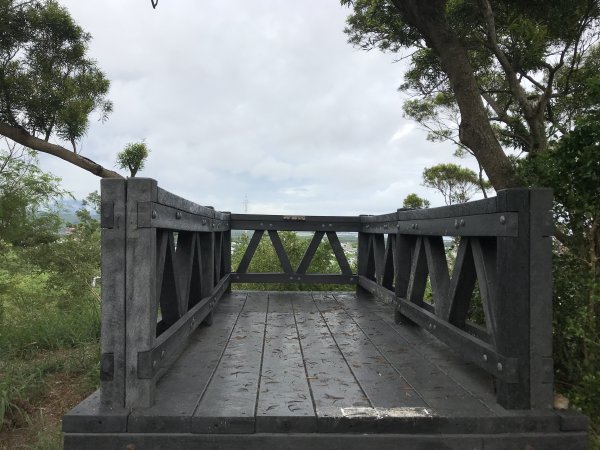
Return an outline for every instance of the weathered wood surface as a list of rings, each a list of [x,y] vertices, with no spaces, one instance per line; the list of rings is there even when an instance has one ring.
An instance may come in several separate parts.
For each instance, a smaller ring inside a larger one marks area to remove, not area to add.
[[[83,442],[77,433],[88,437],[89,448],[102,448],[92,442],[121,443],[125,436],[139,445],[148,445],[147,432],[164,445],[214,442],[215,447],[242,441],[245,446],[261,435],[272,445],[282,444],[274,436],[294,433],[318,448],[326,448],[330,436],[345,432],[356,438],[362,433],[376,433],[373,442],[386,446],[384,436],[404,436],[408,445],[426,442],[446,433],[450,442],[494,442],[500,436],[526,436],[522,442],[537,447],[549,435],[570,448],[579,448],[585,425],[579,418],[546,410],[521,411],[505,409],[496,402],[490,377],[476,367],[463,361],[460,356],[421,328],[393,323],[393,304],[370,297],[364,298],[352,293],[297,293],[234,292],[225,295],[217,306],[213,326],[196,329],[187,349],[156,387],[156,404],[149,408],[136,408],[131,412],[101,410],[98,398],[91,397],[64,419],[67,447]],[[218,441],[228,435],[237,438],[230,441]],[[174,441],[162,440],[162,436],[172,436]]]

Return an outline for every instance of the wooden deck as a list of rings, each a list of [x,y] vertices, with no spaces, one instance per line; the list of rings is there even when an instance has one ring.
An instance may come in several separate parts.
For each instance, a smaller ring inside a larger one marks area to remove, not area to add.
[[[148,408],[121,409],[100,407],[98,394],[93,395],[64,417],[65,449],[165,449],[226,448],[230,449],[303,448],[361,448],[496,449],[511,448],[566,449],[586,448],[585,420],[582,416],[543,410],[508,410],[498,405],[491,376],[474,365],[465,362],[450,348],[419,327],[395,324],[393,306],[373,297],[359,296],[353,293],[239,292],[224,295],[216,308],[212,326],[201,326],[194,332],[186,349],[156,387],[156,403]]]

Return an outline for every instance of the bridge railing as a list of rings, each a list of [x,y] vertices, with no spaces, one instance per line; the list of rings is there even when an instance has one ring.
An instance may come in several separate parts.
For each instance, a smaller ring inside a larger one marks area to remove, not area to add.
[[[354,284],[396,304],[396,319],[423,327],[465,358],[495,377],[498,402],[508,409],[551,408],[553,375],[552,358],[551,246],[552,224],[551,218],[552,194],[548,189],[517,189],[500,191],[497,197],[458,205],[422,210],[403,210],[379,216],[342,217],[229,214],[189,202],[158,187],[154,179],[102,180],[102,319],[101,398],[104,405],[132,408],[153,405],[155,384],[184,349],[190,335],[202,321],[210,321],[215,304],[232,283],[285,283]],[[250,264],[262,238],[268,235],[282,268],[280,273],[249,273]],[[298,266],[292,266],[278,232],[288,230],[314,233]],[[341,271],[336,274],[309,273],[310,264],[322,240],[327,237]],[[238,267],[231,271],[231,230],[251,230],[253,234]],[[354,273],[338,237],[341,232],[358,232],[358,273]],[[471,323],[468,319],[476,283],[478,285],[485,324]],[[451,243],[456,251],[447,251]]]
[[[418,324],[447,344],[467,361],[471,362],[495,376],[498,403],[508,409],[552,408],[553,365],[552,360],[552,303],[551,278],[552,192],[544,189],[511,189],[499,192],[497,197],[447,207],[419,210],[399,210],[395,213],[376,216],[362,216],[359,238],[358,263],[359,286],[375,294],[396,303],[396,321]],[[467,320],[477,281],[486,325],[472,323]],[[451,272],[448,262],[446,247],[450,242],[457,246]],[[430,300],[426,301],[425,290],[431,288]]]
[[[184,349],[190,334],[204,321],[210,321],[215,304],[228,288],[231,258],[230,214],[215,211],[211,208],[198,205],[176,196],[158,187],[156,181],[151,179],[134,178],[126,180],[104,179],[101,184],[102,270],[101,398],[103,404],[124,407],[149,406],[153,404],[156,383]]]

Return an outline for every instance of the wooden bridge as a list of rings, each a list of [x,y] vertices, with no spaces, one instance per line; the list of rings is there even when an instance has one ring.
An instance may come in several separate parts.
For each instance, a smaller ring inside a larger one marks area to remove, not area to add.
[[[230,214],[194,204],[159,188],[153,179],[102,180],[102,324],[101,389],[68,413],[63,420],[66,449],[180,450],[195,449],[581,449],[586,448],[586,418],[572,411],[553,411],[553,387],[551,287],[551,191],[522,189],[500,191],[497,197],[453,206],[423,210],[400,210],[386,215],[350,217],[285,216]],[[230,290],[233,283],[325,283],[355,285],[352,292],[271,292]],[[249,273],[250,262],[266,231],[282,267],[282,273]],[[283,230],[315,232],[298,267],[291,264],[278,233]],[[327,238],[340,268],[339,274],[313,274],[309,266],[321,240]],[[239,267],[231,269],[231,230],[254,231]],[[358,232],[358,272],[353,273],[337,232]],[[478,285],[485,325],[468,321],[474,286]],[[449,236],[458,248],[449,269],[445,246]]]

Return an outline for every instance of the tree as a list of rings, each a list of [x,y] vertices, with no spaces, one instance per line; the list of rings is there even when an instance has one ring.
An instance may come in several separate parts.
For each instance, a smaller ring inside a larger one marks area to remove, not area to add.
[[[0,240],[19,246],[27,246],[36,245],[43,242],[51,242],[57,239],[62,222],[54,210],[55,198],[60,198],[68,194],[59,185],[60,179],[39,169],[35,155],[30,149],[19,149],[14,145],[7,150],[0,150]]]
[[[144,168],[145,163],[150,151],[144,141],[136,143],[128,143],[124,149],[117,156],[117,167],[124,169],[129,169],[131,177],[135,177],[138,171]]]
[[[407,195],[403,202],[403,208],[414,209],[422,209],[429,208],[430,204],[429,200],[421,198],[416,193],[412,193]]]
[[[66,9],[53,0],[0,0],[0,15],[2,23],[0,30],[0,134],[26,147],[56,156],[101,177],[122,177],[116,173],[77,153],[77,143],[88,131],[90,115],[97,111],[104,120],[112,110],[112,103],[106,99],[110,83],[93,60],[86,55],[91,36],[75,23]],[[50,142],[51,137],[71,143],[72,150]]]
[[[548,150],[550,140],[569,130],[573,119],[585,106],[579,100],[590,82],[598,79],[598,45],[599,0],[548,1],[486,0],[342,0],[341,4],[353,6],[346,31],[352,44],[368,50],[374,48],[395,52],[410,48],[411,66],[400,89],[413,94],[413,99],[405,104],[405,112],[428,129],[432,140],[451,140],[466,148],[476,157],[496,189],[522,185],[504,149],[514,149],[531,154],[542,153]]]
[[[476,173],[469,169],[450,163],[448,164],[441,164],[424,169],[423,174],[423,185],[437,190],[443,195],[445,203],[448,205],[459,203],[464,203],[470,200],[475,193],[480,189],[479,179]],[[488,185],[483,188],[491,187]]]

